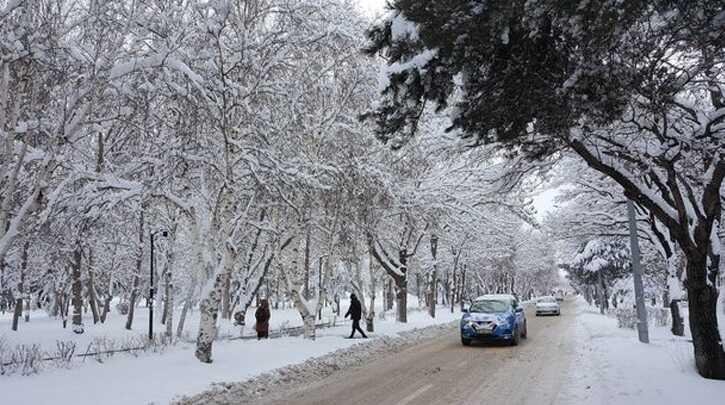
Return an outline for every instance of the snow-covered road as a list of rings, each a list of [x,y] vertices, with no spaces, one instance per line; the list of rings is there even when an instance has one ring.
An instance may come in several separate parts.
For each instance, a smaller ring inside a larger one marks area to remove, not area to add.
[[[457,330],[453,330],[439,337],[360,367],[342,371],[330,378],[290,391],[277,393],[266,398],[265,404],[386,404],[394,405],[415,404],[503,404],[534,404],[539,405],[559,403],[562,384],[566,383],[566,374],[574,353],[574,302],[563,303],[561,317],[536,317],[528,311],[529,338],[516,347],[475,345],[471,347],[462,347]]]

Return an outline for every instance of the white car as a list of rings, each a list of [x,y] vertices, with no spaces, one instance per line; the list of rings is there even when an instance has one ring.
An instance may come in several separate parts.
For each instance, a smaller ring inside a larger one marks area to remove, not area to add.
[[[552,296],[546,296],[538,299],[536,303],[536,316],[545,315],[553,315],[560,316],[560,305],[556,298]]]

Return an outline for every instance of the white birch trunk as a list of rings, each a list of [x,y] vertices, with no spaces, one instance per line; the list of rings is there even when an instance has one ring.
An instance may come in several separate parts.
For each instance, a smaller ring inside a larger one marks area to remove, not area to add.
[[[303,335],[305,339],[315,340],[316,336],[315,319],[315,315],[321,304],[322,300],[322,292],[318,297],[317,302],[314,309],[310,307],[310,302],[304,299],[300,286],[293,285],[283,268],[281,270],[281,274],[284,281],[291,296],[294,305],[300,314],[303,320],[303,325],[304,331]]]
[[[190,286],[186,293],[184,304],[182,308],[177,326],[177,330],[176,334],[177,338],[182,338],[187,314],[193,302],[194,297],[201,275],[206,273],[206,263],[204,259],[204,255],[202,251],[203,247],[200,234],[200,228],[195,218],[192,218],[191,230],[194,249],[195,266],[196,270],[191,276],[192,277]]]
[[[175,260],[175,247],[177,226],[175,222],[170,234],[167,253],[166,270],[164,275],[165,287],[165,317],[166,336],[171,340],[173,337],[173,318],[174,310],[173,275]]]
[[[217,334],[217,322],[223,292],[225,271],[232,255],[232,250],[228,243],[230,242],[225,242],[224,253],[221,260],[216,267],[213,277],[208,283],[206,291],[202,293],[202,299],[200,303],[200,319],[195,356],[203,363],[212,363],[212,346]]]

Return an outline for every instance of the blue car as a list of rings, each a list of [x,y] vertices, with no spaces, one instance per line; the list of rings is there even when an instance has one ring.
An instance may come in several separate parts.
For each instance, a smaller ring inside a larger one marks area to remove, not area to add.
[[[521,338],[527,338],[527,324],[523,307],[519,306],[517,299],[511,295],[498,294],[496,295],[486,295],[476,298],[468,309],[464,311],[460,324],[460,330],[462,344],[468,346],[474,341],[481,341],[490,342],[499,341],[517,345]]]

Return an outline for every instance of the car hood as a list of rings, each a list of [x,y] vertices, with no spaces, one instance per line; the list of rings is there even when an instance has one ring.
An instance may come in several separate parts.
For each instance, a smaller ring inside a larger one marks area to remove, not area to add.
[[[512,314],[509,312],[502,312],[498,313],[472,313],[464,315],[463,319],[468,320],[479,322],[496,321],[507,318]]]

